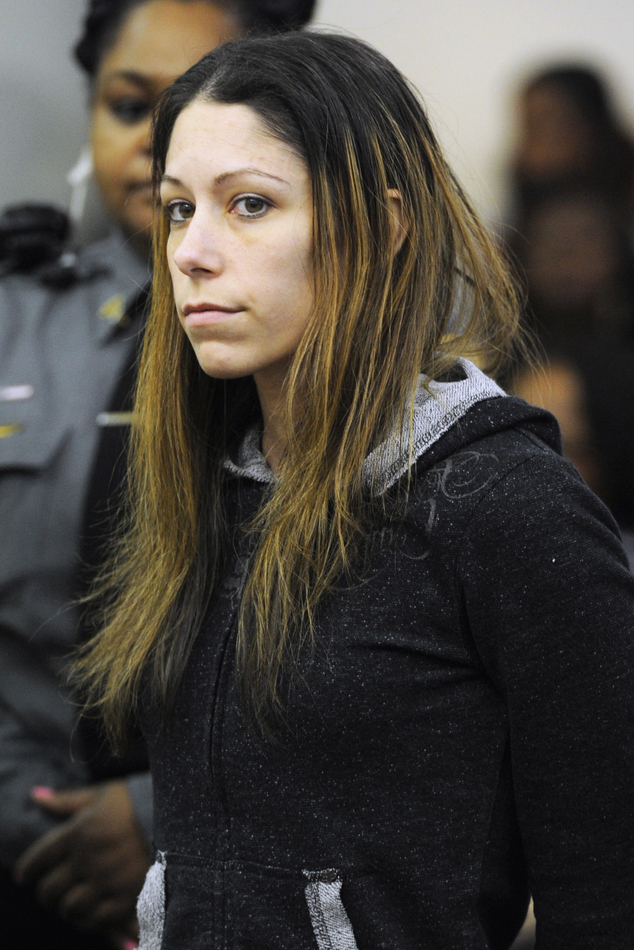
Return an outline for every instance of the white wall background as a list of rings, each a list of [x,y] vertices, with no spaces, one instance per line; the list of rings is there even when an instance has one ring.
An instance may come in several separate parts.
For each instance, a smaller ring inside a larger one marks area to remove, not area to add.
[[[557,58],[592,60],[606,70],[616,91],[625,123],[634,131],[634,3],[630,0],[319,0],[317,24],[349,31],[376,45],[411,78],[423,94],[437,130],[465,185],[487,216],[494,219],[503,203],[503,168],[512,133],[512,87],[527,68]],[[0,0],[0,206],[16,200],[41,199],[67,203],[69,191],[64,178],[85,137],[85,86],[69,55],[84,8],[84,0]]]
[[[64,176],[74,161],[86,134],[85,85],[79,72],[72,63],[69,50],[78,30],[85,4],[83,0],[0,0],[0,206],[14,201],[43,199],[65,204],[70,193]]]

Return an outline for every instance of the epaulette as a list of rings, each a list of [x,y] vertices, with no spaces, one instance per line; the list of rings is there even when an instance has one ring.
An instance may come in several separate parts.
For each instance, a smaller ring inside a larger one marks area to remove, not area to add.
[[[0,276],[11,274],[30,274],[46,285],[58,289],[64,289],[93,276],[94,267],[88,272],[80,265],[77,254],[67,247],[71,228],[69,217],[63,210],[51,205],[27,203],[7,207],[0,215]]]

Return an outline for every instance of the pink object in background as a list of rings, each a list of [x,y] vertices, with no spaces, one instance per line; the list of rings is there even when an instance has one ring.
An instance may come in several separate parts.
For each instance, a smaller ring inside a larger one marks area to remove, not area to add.
[[[54,796],[55,792],[52,788],[44,786],[36,786],[32,788],[32,796],[40,798],[50,798]]]

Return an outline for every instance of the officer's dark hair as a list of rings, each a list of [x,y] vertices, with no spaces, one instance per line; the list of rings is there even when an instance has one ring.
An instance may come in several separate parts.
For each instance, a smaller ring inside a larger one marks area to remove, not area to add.
[[[113,43],[122,24],[132,10],[145,4],[150,0],[89,0],[88,10],[84,22],[83,32],[74,49],[75,58],[83,70],[92,78],[96,75],[101,60]],[[300,28],[310,21],[317,0],[204,0],[209,3],[232,14],[246,33],[272,33],[286,32]],[[184,3],[193,0],[177,0]]]

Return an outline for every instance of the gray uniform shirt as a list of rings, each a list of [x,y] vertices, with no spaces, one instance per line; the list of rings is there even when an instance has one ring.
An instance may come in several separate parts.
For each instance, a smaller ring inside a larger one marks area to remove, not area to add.
[[[39,784],[63,790],[89,781],[85,767],[74,758],[71,747],[75,713],[61,687],[61,671],[77,636],[78,613],[71,601],[85,497],[105,408],[133,347],[138,326],[126,326],[126,307],[149,278],[147,268],[130,252],[119,235],[113,235],[81,252],[80,263],[87,276],[67,290],[51,290],[34,278],[15,275],[0,280],[0,862],[10,867],[23,850],[56,824],[30,802],[30,789]],[[151,834],[151,786],[148,774],[127,779],[139,822],[147,839]]]

